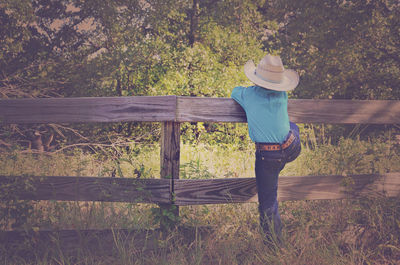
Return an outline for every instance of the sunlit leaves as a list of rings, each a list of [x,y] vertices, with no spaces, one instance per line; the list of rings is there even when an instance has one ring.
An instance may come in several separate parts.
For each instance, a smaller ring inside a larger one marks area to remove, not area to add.
[[[326,98],[391,99],[400,97],[399,80],[396,76],[400,75],[400,34],[399,30],[400,20],[400,7],[398,3],[387,1],[312,1],[308,0],[296,1],[276,0],[278,10],[283,8],[280,14],[280,21],[285,24],[280,30],[280,37],[282,41],[282,54],[286,61],[300,72],[301,78],[300,86],[293,93],[298,97],[305,98]]]

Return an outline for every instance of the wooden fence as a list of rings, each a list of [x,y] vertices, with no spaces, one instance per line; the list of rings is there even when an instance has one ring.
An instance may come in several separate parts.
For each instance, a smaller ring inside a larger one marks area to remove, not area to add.
[[[232,203],[257,201],[255,178],[223,178],[217,179],[179,180],[180,146],[180,122],[246,122],[246,117],[242,108],[230,98],[211,98],[164,96],[144,97],[61,98],[37,99],[14,99],[0,100],[0,122],[4,124],[116,122],[124,122],[137,121],[162,123],[161,152],[161,179],[144,179],[99,177],[47,176],[31,176],[32,191],[24,191],[17,195],[20,199],[33,200],[91,201],[128,202],[141,202],[180,206],[202,204]],[[388,196],[400,196],[400,172],[384,174],[354,175],[351,189],[342,185],[344,176],[283,176],[279,178],[279,187],[278,196],[280,201],[291,200],[310,200],[352,198],[365,194],[378,194]],[[288,108],[290,120],[297,123],[364,124],[400,124],[400,101],[317,100],[289,100]],[[0,176],[0,184],[13,182],[23,176]]]

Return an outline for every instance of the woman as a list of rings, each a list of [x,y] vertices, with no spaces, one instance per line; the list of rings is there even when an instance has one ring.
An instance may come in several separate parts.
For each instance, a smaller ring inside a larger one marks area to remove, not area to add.
[[[260,218],[260,223],[268,241],[273,240],[275,236],[279,239],[281,234],[281,229],[282,225],[278,210],[277,191],[279,173],[284,168],[285,164],[294,160],[300,153],[301,148],[299,134],[299,130],[296,124],[289,122],[287,107],[288,96],[286,92],[295,88],[299,82],[299,75],[293,70],[284,69],[280,56],[266,55],[256,67],[252,61],[248,61],[243,68],[246,75],[256,86],[246,87],[235,87],[232,92],[231,97],[241,105],[246,113],[248,124],[249,135],[252,141],[256,142],[256,154],[255,171],[258,194]]]

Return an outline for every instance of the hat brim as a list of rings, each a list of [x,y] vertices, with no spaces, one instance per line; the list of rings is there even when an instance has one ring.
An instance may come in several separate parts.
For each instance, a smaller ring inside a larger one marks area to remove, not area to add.
[[[258,86],[268,89],[279,91],[289,91],[294,89],[298,85],[299,81],[299,76],[296,71],[288,69],[284,70],[282,82],[279,83],[271,82],[265,80],[256,75],[256,67],[253,61],[251,60],[245,64],[244,68],[244,72],[248,79]]]

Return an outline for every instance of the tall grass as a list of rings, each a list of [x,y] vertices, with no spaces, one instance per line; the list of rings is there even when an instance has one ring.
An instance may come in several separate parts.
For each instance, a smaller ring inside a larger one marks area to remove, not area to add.
[[[282,245],[264,245],[258,222],[257,203],[189,206],[180,208],[181,226],[198,228],[211,227],[207,234],[197,233],[189,241],[187,235],[177,230],[157,238],[156,247],[151,249],[138,248],[133,241],[126,240],[115,233],[111,245],[105,247],[113,249],[112,253],[105,255],[101,249],[92,249],[81,242],[77,247],[78,251],[72,253],[65,250],[56,238],[51,245],[38,245],[30,242],[14,247],[14,251],[3,241],[0,246],[0,263],[5,264],[283,264],[397,264],[400,259],[400,198],[380,198],[366,197],[361,199],[347,200],[295,201],[280,203],[281,214],[284,225]],[[122,152],[118,159],[109,159],[77,150],[72,155],[60,154],[49,156],[30,154],[0,154],[0,175],[48,175],[109,176],[117,171],[117,176],[146,178],[157,177],[159,170],[159,147],[135,147],[136,153]],[[399,146],[395,143],[375,139],[366,141],[341,138],[337,144],[305,145],[299,158],[284,168],[281,175],[309,175],[381,173],[400,170],[400,159]],[[153,205],[141,204],[89,202],[32,202],[34,210],[20,229],[108,229],[112,228],[149,229],[157,227],[151,212]],[[254,145],[236,146],[232,145],[212,146],[202,143],[195,145],[185,144],[181,146],[181,178],[199,178],[254,177]],[[2,229],[11,229],[11,225],[4,223]]]

